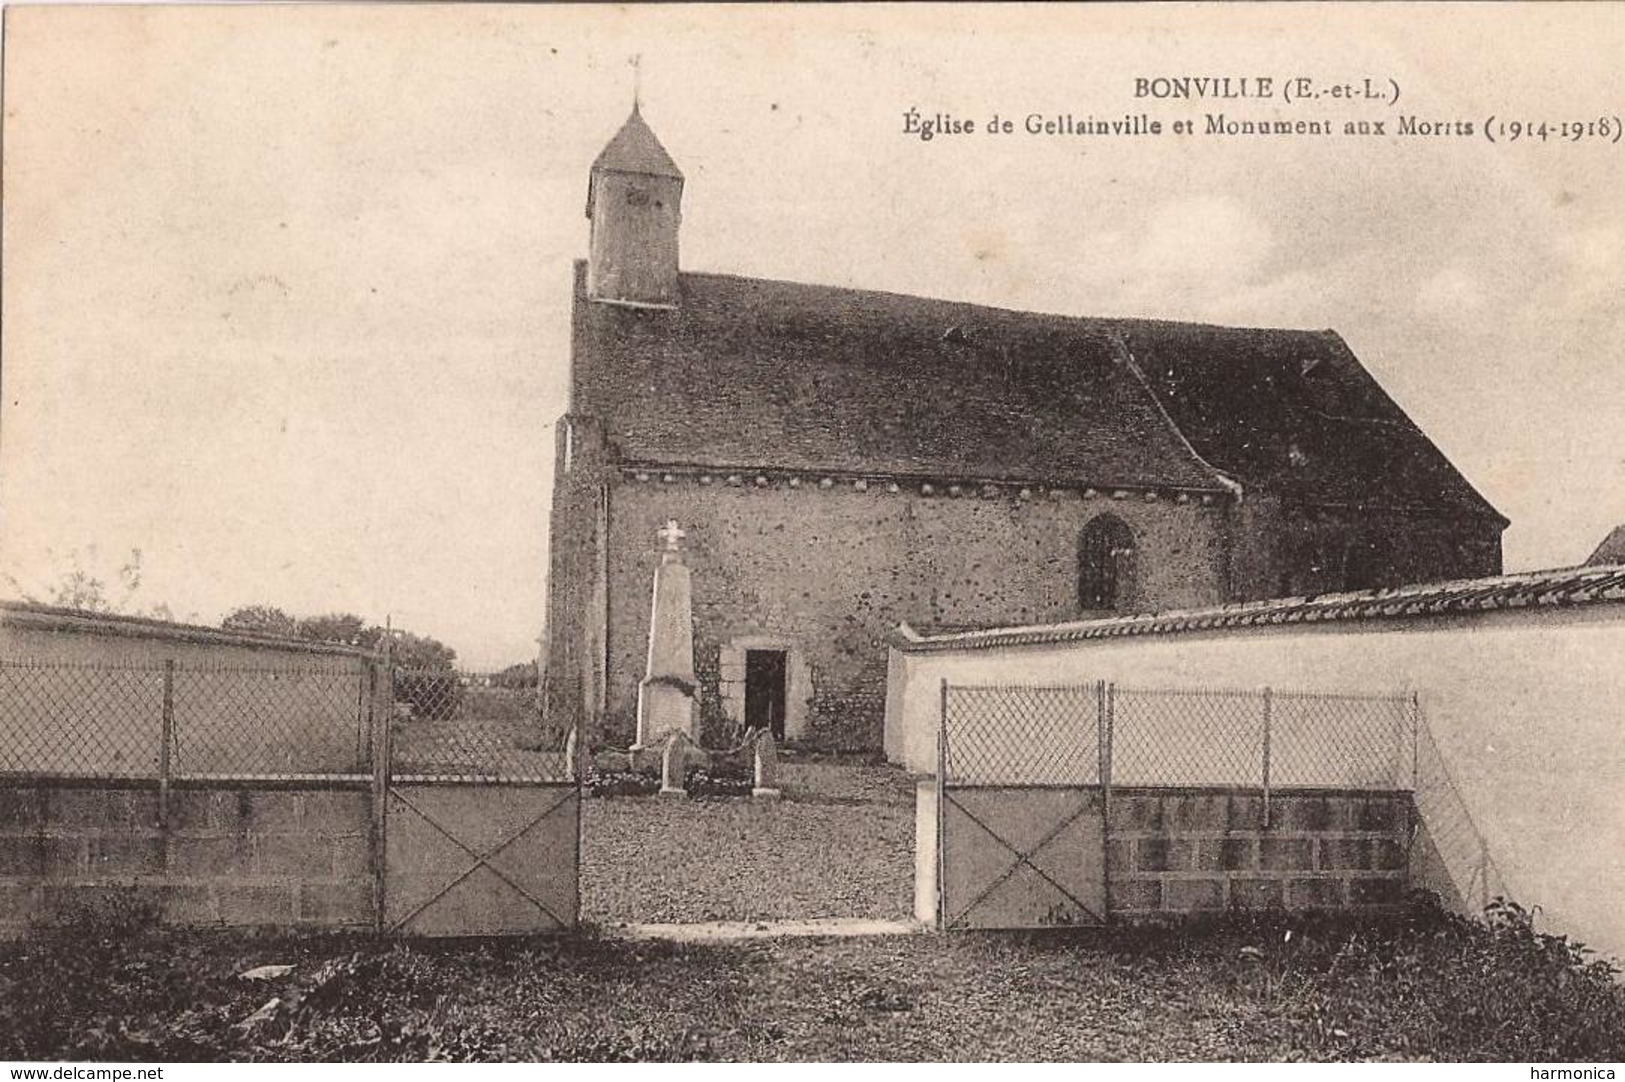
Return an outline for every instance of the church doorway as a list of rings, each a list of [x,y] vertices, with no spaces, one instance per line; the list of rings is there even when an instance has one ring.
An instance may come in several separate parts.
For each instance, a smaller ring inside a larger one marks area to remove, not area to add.
[[[745,664],[745,722],[747,727],[770,731],[775,740],[782,742],[785,737],[788,663],[786,650],[751,649],[746,651]]]

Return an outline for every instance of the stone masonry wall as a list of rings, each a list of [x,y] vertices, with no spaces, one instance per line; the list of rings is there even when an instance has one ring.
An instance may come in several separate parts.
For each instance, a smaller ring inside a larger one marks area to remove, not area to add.
[[[1111,913],[1130,920],[1238,909],[1304,908],[1369,910],[1398,905],[1404,900],[1409,874],[1408,846],[1412,813],[1411,796],[1398,792],[1281,792],[1272,794],[1266,824],[1263,795],[1257,792],[1118,789],[1112,791],[1107,833],[1107,859]]]
[[[0,788],[0,935],[18,935],[33,921],[46,921],[129,894],[157,908],[165,921],[176,924],[331,928],[372,927],[374,911],[369,791],[363,789],[281,790],[257,788],[176,789],[169,794],[167,830],[159,823],[159,794],[155,788],[51,787]]]
[[[1235,542],[1231,560],[1230,599],[1238,601],[1297,596],[1501,574],[1501,525],[1493,520],[1443,512],[1296,505],[1254,490],[1236,510],[1233,518]]]
[[[557,421],[555,471],[550,520],[548,595],[544,632],[542,686],[543,709],[550,725],[559,731],[593,720],[603,708],[599,700],[603,661],[600,565],[602,554],[599,496],[602,474],[602,439],[597,427],[588,420],[567,415]]]
[[[822,748],[878,750],[882,742],[888,636],[902,620],[921,625],[985,625],[1077,619],[1077,537],[1085,522],[1106,511],[1128,522],[1136,537],[1136,587],[1130,603],[1136,609],[1196,606],[1222,601],[1225,563],[1224,508],[1134,495],[1127,499],[1000,495],[892,492],[878,482],[861,489],[849,480],[824,486],[815,478],[791,487],[783,477],[759,487],[751,475],[732,486],[720,473],[705,485],[692,475],[665,480],[657,471],[643,481],[620,479],[611,488],[609,523],[609,665],[604,738],[625,743],[634,731],[637,683],[643,676],[653,570],[658,560],[657,528],[675,518],[687,533],[684,558],[693,571],[696,667],[703,689],[702,737],[719,740],[727,723],[720,696],[722,651],[732,643],[774,641],[792,647],[791,665],[806,664],[805,729],[791,738]]]

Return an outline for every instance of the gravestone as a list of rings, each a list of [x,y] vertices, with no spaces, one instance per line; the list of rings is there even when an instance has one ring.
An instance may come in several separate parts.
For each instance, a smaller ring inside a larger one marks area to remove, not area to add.
[[[673,731],[668,735],[662,756],[662,783],[659,795],[669,797],[684,797],[688,796],[685,784],[691,749],[695,746],[687,734],[681,731]]]
[[[754,799],[775,800],[782,795],[777,782],[778,768],[776,745],[771,733],[763,732],[757,736],[754,742],[752,758],[753,785],[751,794]]]
[[[683,562],[678,542],[686,535],[673,520],[656,533],[666,542],[654,575],[646,673],[639,685],[636,741],[633,751],[660,746],[670,732],[683,732],[692,742],[697,735],[695,702],[698,686],[693,664],[692,587],[690,570]]]

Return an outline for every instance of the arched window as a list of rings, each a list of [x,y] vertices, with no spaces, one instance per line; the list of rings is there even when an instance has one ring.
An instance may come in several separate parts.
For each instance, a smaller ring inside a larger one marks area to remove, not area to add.
[[[1117,610],[1126,604],[1132,592],[1134,541],[1132,532],[1125,522],[1109,514],[1103,514],[1091,520],[1080,533],[1078,545],[1078,594],[1080,607],[1085,610]]]

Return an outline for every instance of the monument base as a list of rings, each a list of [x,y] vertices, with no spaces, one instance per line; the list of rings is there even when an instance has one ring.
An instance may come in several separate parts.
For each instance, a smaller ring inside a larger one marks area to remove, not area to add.
[[[639,684],[637,724],[637,738],[632,746],[634,750],[662,747],[674,732],[681,733],[692,742],[696,740],[693,688],[667,679],[647,678]]]

